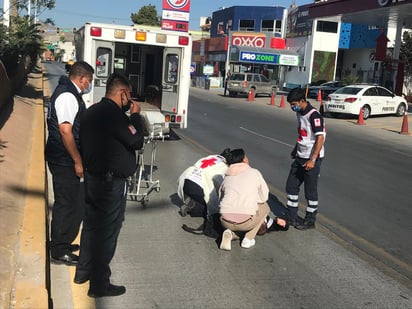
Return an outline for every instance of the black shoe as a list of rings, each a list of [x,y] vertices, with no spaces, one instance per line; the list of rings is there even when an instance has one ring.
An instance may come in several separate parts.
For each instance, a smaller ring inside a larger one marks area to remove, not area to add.
[[[82,284],[88,281],[89,281],[90,277],[88,274],[81,274],[78,272],[76,272],[73,281],[76,284]]]
[[[299,230],[303,230],[314,229],[315,227],[315,221],[310,220],[312,221],[305,220],[303,223],[299,223],[294,227]]]
[[[59,264],[65,264],[69,266],[73,266],[78,264],[79,257],[76,255],[72,253],[68,253],[59,257],[53,257],[52,255],[51,259],[54,263]]]
[[[99,289],[93,290],[95,289],[90,288],[88,292],[88,296],[94,298],[98,298],[108,296],[118,296],[123,294],[126,292],[126,288],[123,286],[119,286],[111,284],[108,285],[108,286],[101,290]]]
[[[81,247],[77,244],[71,244],[69,250],[72,252],[78,251],[80,248]]]
[[[285,219],[288,225],[291,226],[296,227],[298,224],[298,220],[296,219],[290,218],[288,217]]]

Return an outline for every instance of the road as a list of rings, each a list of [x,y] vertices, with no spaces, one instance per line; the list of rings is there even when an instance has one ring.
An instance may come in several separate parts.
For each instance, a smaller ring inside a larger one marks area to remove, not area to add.
[[[329,226],[332,232],[352,242],[380,260],[384,260],[407,276],[412,280],[412,243],[409,238],[412,233],[412,225],[409,221],[412,216],[412,190],[412,137],[401,135],[385,128],[393,121],[401,122],[401,118],[393,117],[376,117],[369,121],[367,126],[356,125],[356,119],[339,119],[327,118],[326,157],[323,164],[319,184],[320,204],[319,208],[324,224]],[[282,109],[265,104],[256,104],[248,102],[243,98],[233,98],[216,95],[205,96],[204,91],[197,89],[192,89],[191,93],[189,117],[189,129],[181,133],[213,152],[217,152],[227,147],[241,147],[245,149],[253,165],[263,172],[265,178],[271,185],[272,191],[279,199],[284,200],[284,188],[291,161],[289,156],[297,136],[296,117],[289,108]],[[265,98],[260,98],[256,101],[270,102]],[[301,204],[305,202],[301,194]]]
[[[176,197],[176,179],[184,169],[206,153],[220,151],[226,147],[242,147],[246,149],[252,165],[260,169],[269,183],[272,195],[270,203],[274,210],[284,201],[283,188],[290,162],[288,157],[295,138],[296,120],[290,109],[282,109],[261,103],[247,103],[244,98],[224,98],[211,91],[191,89],[189,117],[189,129],[177,131],[177,138],[158,143],[154,178],[160,180],[161,192],[152,192],[146,206],[128,200],[125,222],[119,240],[117,251],[112,263],[113,283],[126,285],[127,293],[120,297],[98,299],[93,303],[86,297],[87,285],[72,285],[73,268],[55,264],[51,270],[53,308],[279,308],[412,308],[412,295],[410,281],[402,280],[402,276],[358,251],[340,237],[336,237],[329,231],[346,226],[330,218],[328,211],[339,214],[342,203],[337,200],[353,201],[343,189],[334,191],[336,195],[327,192],[328,183],[335,179],[337,171],[343,168],[337,159],[332,160],[340,148],[334,151],[328,148],[328,158],[323,166],[321,182],[322,219],[316,230],[302,232],[291,228],[288,232],[269,234],[258,238],[256,246],[250,250],[245,250],[234,244],[231,252],[218,250],[218,243],[213,239],[186,233],[181,229],[182,223],[195,227],[201,223],[200,218],[180,217],[177,210],[180,203]],[[336,135],[343,130],[349,135],[339,147],[343,147],[360,128],[366,138],[357,137],[358,144],[374,134],[369,126],[358,128],[352,123],[337,120],[336,124],[328,124],[328,143],[336,139]],[[51,88],[62,71],[53,64],[48,66]],[[396,145],[412,137],[396,135],[392,143]],[[374,186],[366,184],[365,191]],[[353,183],[358,176],[348,179]],[[376,138],[385,141],[385,135]],[[151,151],[148,143],[145,151]],[[358,221],[370,223],[364,218]],[[360,239],[359,235],[354,233],[356,239]]]

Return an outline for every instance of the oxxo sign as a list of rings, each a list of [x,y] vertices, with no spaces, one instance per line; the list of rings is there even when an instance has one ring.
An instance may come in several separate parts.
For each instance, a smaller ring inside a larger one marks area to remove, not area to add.
[[[245,46],[254,47],[265,48],[266,46],[266,36],[261,34],[253,35],[247,34],[249,35],[242,34],[238,34],[234,33],[233,35],[232,33],[232,40],[231,42],[232,46]]]

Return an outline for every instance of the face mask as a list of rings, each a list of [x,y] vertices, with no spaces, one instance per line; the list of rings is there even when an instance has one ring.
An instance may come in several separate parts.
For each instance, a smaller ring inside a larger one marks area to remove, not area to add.
[[[300,112],[301,111],[301,107],[298,105],[292,105],[291,108],[294,112]]]
[[[89,84],[88,88],[83,91],[83,94],[87,94],[91,92],[92,88],[92,83],[89,83]]]
[[[129,111],[129,110],[131,106],[131,100],[128,100],[126,104],[127,105],[122,105],[122,110],[124,113],[128,111]]]

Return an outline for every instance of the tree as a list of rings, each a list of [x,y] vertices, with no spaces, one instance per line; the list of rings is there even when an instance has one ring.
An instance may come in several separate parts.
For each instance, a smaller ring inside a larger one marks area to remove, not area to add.
[[[43,42],[39,26],[39,24],[34,24],[28,16],[22,17],[18,16],[10,18],[14,28],[0,27],[0,58],[5,66],[9,76],[13,75],[21,59],[26,56],[30,57],[30,65],[32,69],[35,65],[42,51]]]
[[[132,13],[131,16],[131,20],[132,20],[134,24],[145,25],[156,26],[160,26],[160,18],[157,14],[156,6],[152,5],[142,6],[141,9],[137,12],[139,13]]]
[[[404,61],[404,83],[407,88],[409,88],[409,92],[412,93],[412,39],[412,31],[405,31],[403,34],[403,38],[400,50],[400,59]]]

